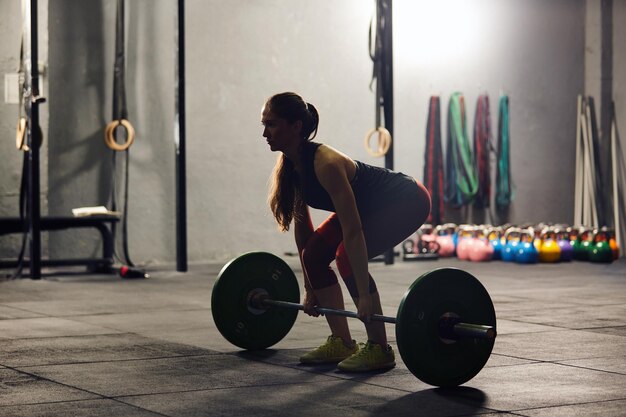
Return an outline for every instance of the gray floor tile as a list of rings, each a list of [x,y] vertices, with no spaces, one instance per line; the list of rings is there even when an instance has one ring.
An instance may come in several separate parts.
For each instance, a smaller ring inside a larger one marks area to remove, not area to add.
[[[138,407],[122,403],[118,401],[107,399],[100,400],[86,400],[66,402],[41,403],[37,404],[12,406],[0,407],[0,415],[8,417],[57,417],[61,416],[84,417],[152,417],[161,416],[159,414],[142,409]]]
[[[185,417],[194,416],[265,416],[269,417],[282,416],[314,416],[325,417],[333,415],[342,416],[405,416],[410,409],[410,415],[435,417],[444,416],[476,415],[490,412],[480,407],[479,400],[451,398],[436,392],[429,390],[414,394],[387,388],[343,380],[306,384],[295,384],[277,388],[264,386],[253,388],[248,387],[189,392],[183,393],[121,398],[119,400],[127,402],[168,415]]]
[[[543,308],[539,308],[529,311],[522,311],[506,312],[499,315],[499,319],[507,319],[524,322],[538,324],[547,325],[572,329],[587,329],[597,327],[603,328],[608,327],[626,326],[626,299],[623,304],[617,304],[605,305],[600,308],[595,305],[580,305],[572,307],[562,308],[552,308],[547,302]]]
[[[28,372],[35,374],[60,383],[67,384],[109,397],[174,392],[202,389],[215,389],[242,386],[285,385],[297,383],[312,383],[330,378],[325,376],[299,371],[285,367],[275,366],[247,360],[231,355],[208,355],[204,356],[91,363],[64,365],[29,367]]]
[[[559,363],[576,367],[598,370],[608,372],[612,372],[626,375],[626,352],[623,356],[611,357],[588,359],[565,361],[559,362]]]
[[[39,318],[29,318],[13,320],[0,320],[0,333],[4,338],[11,339],[30,338],[53,337],[72,336],[105,334],[118,333],[117,331],[94,325],[79,322],[74,320],[54,317],[41,317]]]
[[[544,361],[561,361],[575,359],[584,359],[602,357],[622,357],[626,352],[626,344],[623,338],[619,336],[600,334],[584,331],[569,330],[561,331],[521,334],[499,335],[494,346],[494,353],[526,359]]]
[[[73,318],[77,321],[126,333],[135,333],[147,337],[174,343],[189,344],[197,347],[221,351],[232,351],[235,347],[220,336],[214,336],[219,334],[216,329],[209,309],[182,310],[164,310],[100,315],[87,315]]]
[[[503,318],[497,318],[497,329],[498,335],[512,334],[521,333],[525,333],[548,332],[558,330],[568,330],[557,327],[530,323],[522,321],[502,319]]]
[[[77,400],[98,398],[98,396],[72,387],[63,385],[22,372],[6,368],[0,368],[0,406],[29,404],[48,402],[71,401]],[[0,407],[0,415],[7,415],[2,412],[3,409]]]
[[[492,352],[487,363],[486,362],[485,367],[513,366],[527,364],[531,363],[535,363],[536,361],[525,359],[496,354]]]
[[[607,334],[616,335],[624,337],[626,337],[626,326],[620,326],[616,327],[597,328],[591,329],[584,329],[591,332],[593,332],[603,334]]]
[[[622,417],[626,416],[626,399],[620,400],[582,404],[577,404],[565,406],[554,407],[520,411],[523,415],[531,417],[570,417],[574,416],[597,417]]]
[[[27,311],[13,307],[11,307],[4,305],[0,305],[0,320],[14,319],[27,318],[41,317],[44,315],[37,313],[32,313],[34,312]]]
[[[94,298],[92,294],[75,291],[65,294],[61,294],[51,300],[45,300],[14,302],[5,302],[4,305],[38,314],[61,317],[102,314],[110,314],[129,313],[145,311],[184,310],[203,308],[208,308],[208,302],[204,300],[194,299],[192,294],[176,294],[176,292],[154,293],[154,288],[137,288],[134,290],[141,290],[141,296],[136,292],[124,293],[121,288],[106,288],[99,291],[98,297]],[[207,287],[203,292],[209,292]],[[149,289],[153,291],[144,291]]]
[[[16,367],[23,367],[56,364],[65,364],[85,362],[99,362],[194,355],[209,354],[210,351],[192,346],[159,341],[134,334],[112,334],[105,335],[19,339],[0,340],[0,363],[7,366]]]
[[[626,391],[626,376],[598,371],[546,363],[538,363],[518,366],[485,368],[468,384],[475,388],[488,393],[488,398],[485,402],[484,407],[497,410],[513,412],[524,409],[557,406],[567,404],[597,402],[624,398]]]

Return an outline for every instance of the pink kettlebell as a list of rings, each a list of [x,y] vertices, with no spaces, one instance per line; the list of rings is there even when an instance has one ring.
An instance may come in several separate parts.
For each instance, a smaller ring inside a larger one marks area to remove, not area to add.
[[[492,259],[494,251],[493,247],[487,238],[487,234],[483,227],[476,227],[473,235],[474,241],[469,250],[469,260],[476,262],[482,262],[489,261]]]
[[[454,255],[455,250],[455,246],[453,241],[452,234],[448,233],[448,230],[446,229],[446,225],[442,226],[440,225],[435,228],[436,241],[439,245],[439,255],[442,257],[450,257]]]
[[[473,226],[467,225],[460,225],[458,232],[458,241],[456,250],[457,254],[457,258],[461,260],[469,260],[469,253],[474,243],[473,232]]]

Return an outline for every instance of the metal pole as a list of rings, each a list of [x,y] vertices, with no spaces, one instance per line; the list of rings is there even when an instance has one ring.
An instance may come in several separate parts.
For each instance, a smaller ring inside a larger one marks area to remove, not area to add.
[[[186,136],[185,121],[185,17],[184,0],[178,0],[177,31],[177,65],[175,127],[176,171],[176,256],[177,262],[176,270],[179,272],[186,272],[188,268],[187,263],[187,231],[186,208],[186,155],[185,138]]]
[[[395,141],[394,130],[394,115],[393,102],[394,98],[393,83],[393,26],[392,21],[393,9],[392,0],[381,0],[381,10],[384,21],[384,30],[382,34],[383,38],[381,71],[383,90],[384,124],[393,139],[389,149],[385,156],[385,167],[390,170],[394,170],[394,147],[393,142]],[[394,247],[385,252],[384,257],[384,264],[389,265],[394,263]]]
[[[30,46],[30,82],[31,92],[28,98],[31,102],[30,118],[28,122],[29,170],[28,182],[29,186],[28,203],[29,211],[30,257],[30,274],[32,279],[41,279],[41,230],[40,223],[41,219],[40,204],[40,149],[41,139],[40,135],[38,99],[39,95],[38,56],[38,21],[37,0],[30,0],[30,29],[31,33]]]

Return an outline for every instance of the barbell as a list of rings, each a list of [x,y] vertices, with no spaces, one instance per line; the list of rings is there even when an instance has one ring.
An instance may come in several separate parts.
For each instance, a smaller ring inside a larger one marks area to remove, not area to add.
[[[463,384],[478,374],[489,358],[497,336],[495,311],[490,296],[480,281],[467,272],[456,268],[439,268],[423,274],[414,281],[401,300],[396,317],[373,315],[371,319],[396,325],[396,342],[401,358],[412,374],[425,383],[436,386],[451,387]],[[300,296],[298,281],[293,271],[281,258],[267,252],[250,252],[233,259],[222,268],[212,290],[211,303],[212,315],[217,328],[230,343],[247,350],[258,350],[268,348],[283,339],[294,325],[298,311],[304,308],[299,302]],[[319,313],[358,318],[358,313],[321,307],[315,307]]]

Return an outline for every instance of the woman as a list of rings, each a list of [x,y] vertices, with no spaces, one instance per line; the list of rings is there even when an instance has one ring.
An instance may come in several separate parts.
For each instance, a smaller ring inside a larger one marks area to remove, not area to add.
[[[332,334],[324,344],[301,357],[300,361],[307,364],[338,363],[338,368],[345,371],[367,371],[395,367],[395,354],[387,342],[384,322],[370,320],[371,314],[383,314],[377,287],[368,272],[368,260],[395,246],[416,230],[425,220],[430,210],[430,197],[425,188],[411,177],[356,161],[329,146],[311,141],[317,133],[319,118],[317,110],[297,94],[288,92],[275,95],[266,101],[262,114],[263,134],[272,151],[281,152],[273,172],[269,198],[270,207],[281,231],[287,231],[293,220],[296,242],[305,278],[304,312],[317,317],[315,306],[344,309],[342,290],[329,264],[334,260],[351,296],[358,308],[359,318],[364,322],[369,342],[359,347],[351,337],[346,317],[325,315]],[[333,212],[317,229],[313,228],[308,206]]]

